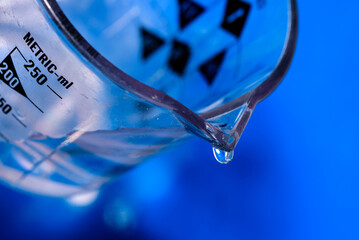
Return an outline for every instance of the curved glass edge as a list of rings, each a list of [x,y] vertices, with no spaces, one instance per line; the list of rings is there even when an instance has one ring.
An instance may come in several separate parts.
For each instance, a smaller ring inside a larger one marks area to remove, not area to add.
[[[277,65],[271,74],[263,83],[253,90],[224,105],[200,115],[202,118],[207,119],[215,118],[217,116],[225,114],[230,111],[246,104],[248,105],[232,133],[236,139],[235,144],[237,143],[256,105],[274,91],[283,79],[288,71],[294,55],[296,47],[298,31],[298,12],[296,0],[289,0],[290,6],[288,14],[289,15],[288,22],[289,20],[286,41],[281,57]],[[234,149],[233,143],[230,147]]]
[[[232,151],[235,147],[245,127],[256,104],[272,92],[279,84],[285,75],[289,67],[294,54],[297,35],[297,9],[295,0],[288,0],[290,4],[288,23],[288,36],[285,45],[283,49],[283,53],[276,67],[272,73],[260,86],[244,95],[224,105],[199,115],[195,113],[175,99],[164,93],[138,81],[119,69],[93,48],[79,32],[75,28],[63,12],[56,0],[39,0],[54,23],[73,47],[88,61],[107,77],[120,87],[153,104],[168,110],[173,113],[188,131],[208,141],[217,148],[226,151]],[[233,132],[232,137],[222,131],[217,127],[207,122],[208,119],[221,115],[247,103],[248,107],[240,119]]]

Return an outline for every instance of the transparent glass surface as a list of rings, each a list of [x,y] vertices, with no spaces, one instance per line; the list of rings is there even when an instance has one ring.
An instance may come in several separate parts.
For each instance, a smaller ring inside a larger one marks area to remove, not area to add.
[[[90,1],[86,0],[63,0],[58,3],[68,18],[91,45],[116,66],[134,78],[150,86],[166,93],[194,111],[215,108],[255,88],[263,82],[275,68],[282,53],[287,33],[289,1],[277,0],[268,2],[255,0],[240,1],[236,0],[152,0],[148,1],[136,0],[105,1],[99,0]]]
[[[135,166],[154,154],[192,134],[207,140],[220,152],[233,150],[256,104],[278,84],[288,67],[293,51],[287,50],[294,38],[293,21],[293,1],[279,0],[268,2],[260,1],[214,0],[103,1],[97,0],[89,1],[17,0],[9,1],[1,0],[0,45],[0,181],[22,190],[53,196],[68,196],[96,189],[114,177]]]

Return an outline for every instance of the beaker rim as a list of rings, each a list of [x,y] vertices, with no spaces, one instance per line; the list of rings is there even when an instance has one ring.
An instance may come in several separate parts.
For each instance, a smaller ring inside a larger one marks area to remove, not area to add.
[[[49,16],[65,37],[76,50],[99,71],[116,84],[123,89],[130,92],[155,105],[166,109],[184,119],[207,136],[209,141],[218,148],[228,151],[232,151],[237,143],[242,132],[249,118],[243,118],[236,126],[234,140],[228,143],[226,134],[219,129],[211,126],[207,120],[224,114],[247,103],[250,110],[253,110],[256,104],[268,96],[280,83],[286,74],[289,68],[294,55],[296,45],[298,29],[298,17],[296,0],[289,0],[287,34],[281,56],[278,61],[276,66],[269,76],[259,86],[245,94],[229,102],[200,114],[195,113],[183,104],[165,93],[149,86],[135,79],[124,72],[113,64],[93,47],[78,31],[64,13],[56,0],[39,0],[43,5]]]

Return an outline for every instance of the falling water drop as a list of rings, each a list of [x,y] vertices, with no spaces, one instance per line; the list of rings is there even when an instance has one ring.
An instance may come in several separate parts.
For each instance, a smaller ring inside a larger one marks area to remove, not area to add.
[[[213,148],[213,152],[216,159],[219,163],[223,164],[227,164],[232,161],[232,160],[234,156],[234,151],[228,152],[220,150],[216,148]]]

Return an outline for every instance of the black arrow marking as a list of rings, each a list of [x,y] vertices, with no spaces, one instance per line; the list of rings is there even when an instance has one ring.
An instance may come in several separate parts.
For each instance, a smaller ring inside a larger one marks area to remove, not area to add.
[[[225,17],[222,23],[222,28],[232,34],[236,37],[239,38],[241,34],[250,11],[251,5],[245,2],[238,0],[228,0],[225,15]]]
[[[169,68],[174,72],[182,76],[185,72],[185,70],[190,59],[191,54],[191,50],[189,46],[184,43],[174,40],[172,48],[170,58],[168,64]]]
[[[179,0],[180,16],[180,23],[181,29],[183,29],[192,22],[196,19],[204,12],[204,8],[198,4],[190,0]]]
[[[224,49],[223,51],[208,60],[200,66],[200,71],[207,81],[210,86],[212,84],[220,69],[223,63],[224,57],[226,53],[226,52]]]
[[[160,48],[164,45],[165,41],[159,37],[154,34],[143,28],[141,28],[142,39],[143,43],[143,48],[142,57],[143,59],[147,59],[149,57],[154,53]]]
[[[29,100],[30,103],[34,106],[42,113],[44,113],[43,110],[38,107],[27,95],[21,83],[21,81],[16,70],[14,63],[11,56],[14,51],[17,50],[25,61],[27,62],[27,61],[23,55],[17,47],[15,47],[0,64],[1,67],[6,67],[6,69],[0,72],[0,80],[2,81],[8,86],[12,89],[17,92],[24,97]],[[11,71],[13,75],[11,80],[10,80],[6,80],[4,75],[9,70]],[[10,83],[12,79],[16,79],[15,78],[20,82],[15,86],[11,86],[11,83]]]

